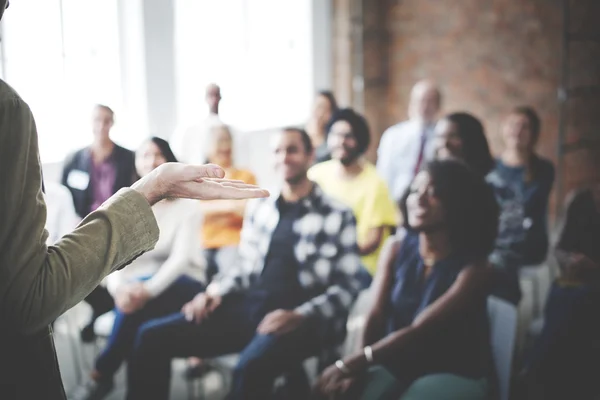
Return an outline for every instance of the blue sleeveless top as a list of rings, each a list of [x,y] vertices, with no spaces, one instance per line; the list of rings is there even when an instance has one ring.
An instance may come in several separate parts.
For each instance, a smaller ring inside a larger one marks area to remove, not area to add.
[[[436,263],[432,268],[428,277],[424,278],[424,263],[419,252],[419,235],[410,231],[405,237],[393,265],[392,287],[386,313],[389,333],[408,327],[422,311],[434,302],[452,286],[460,272],[474,259],[468,255],[454,254]],[[447,372],[474,378],[478,378],[491,376],[492,358],[491,353],[487,305],[484,301],[479,304],[474,304],[472,309],[468,310],[444,330],[431,336],[420,349],[410,349],[411,357],[426,360],[421,367],[423,373]],[[387,365],[391,372],[401,375],[404,380],[407,376],[406,363],[399,359],[397,365]]]

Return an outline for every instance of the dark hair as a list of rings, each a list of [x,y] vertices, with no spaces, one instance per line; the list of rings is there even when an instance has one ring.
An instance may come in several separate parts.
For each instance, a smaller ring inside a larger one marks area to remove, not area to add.
[[[459,136],[462,142],[464,161],[470,167],[477,173],[482,176],[486,176],[494,166],[494,160],[491,154],[490,149],[485,134],[483,125],[477,117],[465,112],[460,112],[447,115],[445,119],[456,125]]]
[[[161,138],[157,137],[152,137],[147,140],[155,144],[159,149],[161,153],[166,160],[166,162],[177,162],[177,159],[174,154],[168,142]]]
[[[524,116],[528,119],[531,136],[532,144],[534,144],[538,141],[540,133],[541,127],[541,121],[538,114],[532,107],[528,106],[519,106],[512,109],[512,114],[519,114]]]
[[[329,133],[334,124],[339,121],[346,121],[351,127],[352,133],[357,141],[358,153],[362,154],[366,152],[370,143],[370,134],[367,122],[365,118],[350,108],[345,108],[337,111],[332,117],[327,126],[327,132]]]
[[[512,114],[518,114],[526,117],[529,123],[529,127],[531,134],[531,155],[525,176],[525,181],[530,182],[534,180],[539,176],[540,170],[540,165],[539,158],[535,152],[534,147],[539,138],[541,129],[541,121],[536,111],[531,106],[519,106],[512,109]]]
[[[461,160],[434,160],[427,165],[426,170],[430,175],[435,195],[443,205],[445,212],[446,224],[453,251],[471,256],[475,259],[486,258],[494,247],[498,227],[499,209],[492,190],[480,175],[476,173]],[[409,224],[406,202],[410,192],[410,187],[405,193],[400,201],[400,207],[402,214],[405,228],[412,229]]]
[[[338,105],[334,95],[332,91],[328,90],[322,90],[317,93],[317,96],[321,96],[326,98],[329,102],[332,113],[335,113],[338,109]]]
[[[293,132],[298,134],[302,137],[301,138],[305,152],[309,154],[313,152],[313,147],[312,142],[309,135],[308,134],[304,129],[296,127],[287,127],[282,130],[282,133],[289,132]]]

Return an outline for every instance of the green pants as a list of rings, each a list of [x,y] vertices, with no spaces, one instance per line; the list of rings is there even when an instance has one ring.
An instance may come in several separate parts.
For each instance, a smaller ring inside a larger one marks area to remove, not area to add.
[[[415,380],[401,395],[402,389],[401,383],[386,369],[380,366],[375,366],[368,370],[366,385],[360,400],[421,400],[425,399],[448,400],[487,400],[489,397],[489,391],[487,379],[474,380],[456,375],[443,373],[427,375]]]

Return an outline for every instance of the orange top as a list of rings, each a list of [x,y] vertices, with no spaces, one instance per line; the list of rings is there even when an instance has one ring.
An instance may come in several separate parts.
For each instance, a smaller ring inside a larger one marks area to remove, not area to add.
[[[240,213],[233,211],[228,211],[239,204],[240,200],[214,200],[204,202],[207,209],[204,215],[204,221],[200,233],[200,239],[204,248],[209,249],[214,249],[227,246],[237,246],[240,241],[240,234],[243,223],[243,217]],[[249,171],[231,168],[226,170],[225,178],[230,179],[243,181],[249,184],[256,184],[256,177]]]

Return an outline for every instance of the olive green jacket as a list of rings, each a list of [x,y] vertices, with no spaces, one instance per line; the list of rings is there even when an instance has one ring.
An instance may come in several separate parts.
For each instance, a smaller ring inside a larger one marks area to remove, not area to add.
[[[76,229],[53,246],[46,246],[46,208],[42,191],[42,175],[38,151],[38,140],[34,119],[28,106],[9,85],[0,80],[0,399],[45,399],[64,398],[50,330],[47,326],[64,312],[79,302],[91,292],[107,274],[126,265],[142,253],[153,248],[158,238],[159,230],[148,202],[142,195],[131,189],[122,189],[97,210],[86,217]]]

